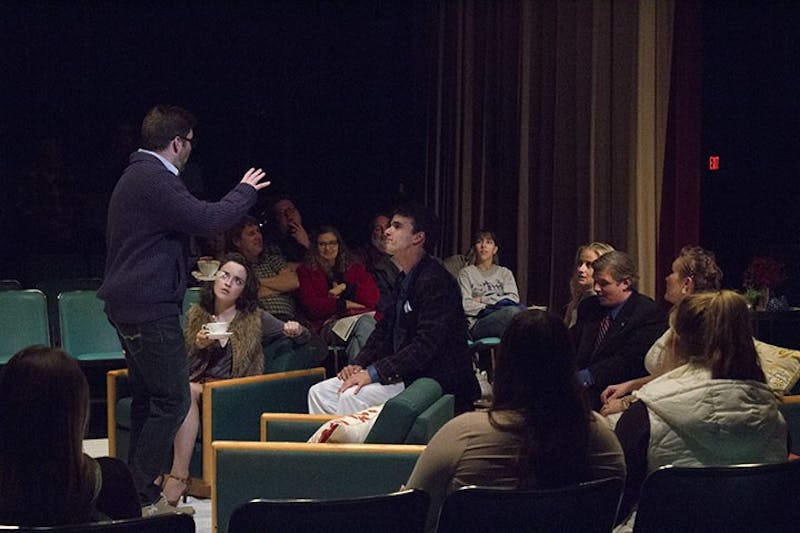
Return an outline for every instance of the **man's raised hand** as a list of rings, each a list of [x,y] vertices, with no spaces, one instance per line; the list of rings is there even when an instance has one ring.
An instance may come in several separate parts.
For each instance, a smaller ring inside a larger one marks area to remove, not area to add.
[[[271,181],[260,182],[266,175],[264,171],[260,168],[256,169],[251,167],[243,176],[241,182],[249,185],[253,187],[257,190],[260,190],[270,185]]]

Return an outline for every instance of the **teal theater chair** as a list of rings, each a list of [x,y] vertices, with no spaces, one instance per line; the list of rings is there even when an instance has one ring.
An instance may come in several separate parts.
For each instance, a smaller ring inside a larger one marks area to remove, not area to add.
[[[200,497],[209,497],[213,483],[212,456],[212,442],[218,440],[258,441],[259,435],[259,416],[266,410],[300,413],[307,411],[307,395],[309,387],[325,378],[325,371],[321,368],[308,369],[208,382],[203,385],[201,413],[201,426],[190,466],[190,494]],[[130,416],[131,406],[127,369],[108,371],[107,378],[107,423],[110,456],[126,460],[128,456],[131,424]]]
[[[124,356],[120,342],[115,329],[108,320],[104,311],[104,303],[98,299],[94,290],[79,290],[60,293],[58,297],[58,304],[62,346],[67,353],[82,362],[96,362],[114,360],[123,361]]]
[[[41,291],[33,289],[31,290],[8,290],[0,291],[0,364],[5,364],[16,352],[30,345],[50,345],[49,328],[46,299]]]
[[[213,443],[214,484],[212,490],[212,521],[218,533],[226,533],[231,515],[237,507],[255,498],[274,499],[348,499],[395,492],[409,477],[419,456],[426,449],[422,445],[297,443],[273,442],[240,442],[218,441]],[[371,527],[368,517],[359,515],[359,522],[349,524],[352,531],[371,531],[360,526]],[[306,531],[328,531],[327,524],[321,523],[320,527]],[[399,516],[395,519],[401,522],[409,517]]]
[[[454,416],[454,396],[442,393],[441,386],[432,378],[419,378],[409,385],[404,391],[387,401],[366,437],[364,444],[426,444],[441,427]],[[339,417],[339,415],[322,415],[275,413],[263,413],[261,417],[261,441],[293,442],[298,446],[304,446],[309,437],[325,422]]]

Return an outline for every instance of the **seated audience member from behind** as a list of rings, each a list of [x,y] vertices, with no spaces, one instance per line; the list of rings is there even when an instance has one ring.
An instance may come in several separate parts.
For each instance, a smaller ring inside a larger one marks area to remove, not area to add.
[[[280,320],[286,321],[298,319],[295,296],[295,292],[300,285],[296,271],[299,264],[287,262],[278,248],[271,245],[265,246],[261,229],[258,222],[254,217],[247,215],[226,232],[226,246],[228,250],[242,254],[252,267],[259,279],[259,306]]]
[[[421,376],[435,379],[446,393],[454,394],[457,411],[470,410],[473,402],[480,394],[467,345],[467,326],[461,305],[460,291],[453,277],[425,251],[426,245],[432,246],[437,229],[436,217],[430,210],[418,204],[410,204],[396,210],[386,234],[387,252],[393,255],[401,270],[394,293],[394,299],[353,364],[342,369],[337,376],[313,386],[309,392],[309,409],[311,413],[333,413],[350,414],[384,402],[403,391],[406,386]]]
[[[742,297],[730,290],[689,295],[680,302],[671,317],[672,349],[665,354],[665,366],[672,369],[645,385],[635,393],[636,400],[621,416],[616,426],[616,432],[625,453],[628,476],[618,520],[623,520],[637,501],[646,475],[665,465],[688,466],[723,465],[784,462],[787,457],[787,430],[775,396],[765,381],[754,345],[750,311]]]
[[[506,326],[515,315],[526,309],[520,302],[517,285],[513,273],[509,269],[499,265],[497,244],[495,234],[488,230],[480,230],[475,234],[472,247],[467,257],[468,265],[461,269],[458,278],[462,294],[462,304],[470,326],[470,330],[473,340],[488,337],[501,337]]]
[[[280,250],[286,260],[296,263],[302,262],[311,243],[309,234],[303,224],[302,216],[292,199],[285,195],[273,197],[270,204],[270,211],[276,226],[270,232],[270,239]]]
[[[366,245],[355,251],[355,255],[359,256],[365,267],[374,280],[380,292],[380,297],[376,310],[382,313],[391,302],[392,295],[399,270],[391,255],[386,252],[386,237],[385,233],[391,218],[385,214],[379,214],[372,218],[370,225],[370,240]]]
[[[130,471],[121,460],[106,457],[94,459],[82,453],[82,442],[88,425],[89,407],[89,387],[79,364],[62,350],[41,346],[33,346],[16,353],[5,366],[0,377],[0,518],[2,524],[28,526],[56,526],[114,519],[136,518],[142,515],[139,500]]]
[[[580,304],[576,323],[572,331],[577,351],[578,376],[586,388],[590,404],[595,411],[601,408],[600,394],[609,385],[645,376],[644,357],[650,347],[667,329],[666,313],[651,299],[637,292],[635,288],[638,276],[635,262],[628,254],[618,251],[611,251],[600,256],[593,264],[594,288],[596,295],[586,299]]]
[[[498,351],[492,404],[488,411],[465,413],[446,423],[432,439],[419,459],[407,484],[407,488],[422,489],[431,496],[427,530],[434,531],[440,506],[448,494],[464,486],[471,485],[529,489],[533,488],[550,489],[608,477],[625,478],[625,466],[621,448],[615,436],[598,414],[591,412],[576,374],[572,344],[566,327],[558,316],[539,311],[524,311],[513,318],[504,333]],[[589,512],[587,508],[574,512]]]

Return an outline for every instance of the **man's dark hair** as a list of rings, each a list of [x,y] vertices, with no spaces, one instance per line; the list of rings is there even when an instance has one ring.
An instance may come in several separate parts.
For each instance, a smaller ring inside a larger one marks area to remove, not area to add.
[[[225,232],[225,248],[227,253],[239,253],[240,251],[233,241],[239,240],[245,228],[249,226],[260,226],[259,221],[254,217],[249,215],[245,215],[233,226]]]
[[[269,197],[268,204],[268,214],[271,221],[276,221],[275,210],[276,204],[282,201],[286,200],[290,201],[297,209],[298,201],[291,195],[287,193],[279,192]]]
[[[426,251],[430,252],[439,240],[439,234],[440,228],[438,218],[434,212],[425,206],[411,202],[413,203],[403,204],[395,209],[394,214],[400,216],[412,219],[412,233],[424,232],[425,236],[424,247]]]
[[[148,112],[143,121],[141,130],[142,146],[145,150],[157,151],[165,149],[176,136],[186,137],[196,124],[194,116],[189,112],[177,106],[171,105],[157,105]]]

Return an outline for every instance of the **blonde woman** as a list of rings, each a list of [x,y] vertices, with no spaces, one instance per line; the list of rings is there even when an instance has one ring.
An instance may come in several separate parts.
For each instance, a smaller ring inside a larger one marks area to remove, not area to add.
[[[677,258],[673,261],[670,274],[665,278],[666,288],[664,299],[675,307],[690,294],[720,290],[723,274],[716,262],[714,253],[699,246],[684,246]],[[665,354],[669,347],[672,331],[670,328],[656,341],[645,356],[645,366],[649,375],[622,383],[610,385],[601,394],[602,408],[600,412],[606,416],[621,412],[629,405],[630,398],[626,398],[631,392],[638,389],[656,377],[670,369],[665,367]]]
[[[570,283],[570,289],[571,299],[566,309],[564,320],[568,328],[572,328],[577,320],[577,310],[580,303],[587,297],[594,295],[593,287],[594,283],[592,263],[601,255],[615,249],[609,244],[598,242],[593,242],[579,247],[576,253],[575,262],[575,267]]]
[[[671,341],[673,348],[667,352],[665,364],[673,369],[650,382],[635,393],[636,400],[617,422],[616,431],[625,453],[627,469],[626,488],[620,515],[624,518],[637,499],[642,484],[647,474],[664,465],[693,466],[777,462],[785,461],[788,453],[786,424],[778,409],[776,397],[766,383],[752,339],[751,315],[745,301],[732,290],[689,295],[680,302],[671,318]]]

